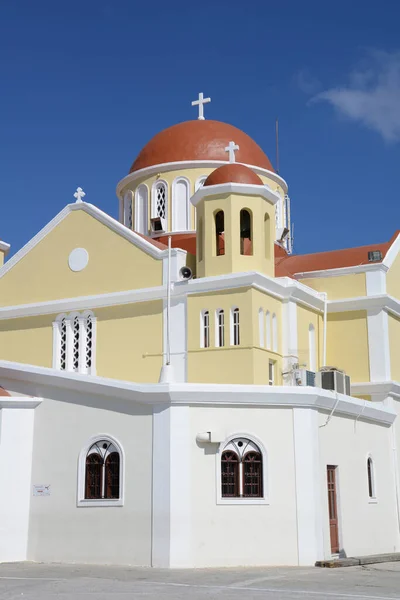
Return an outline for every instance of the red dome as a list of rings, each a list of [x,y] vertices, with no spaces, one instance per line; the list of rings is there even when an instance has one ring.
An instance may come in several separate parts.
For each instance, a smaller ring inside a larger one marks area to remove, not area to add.
[[[260,147],[245,133],[239,129],[229,124],[211,120],[194,120],[177,124],[162,131],[153,137],[141,151],[130,169],[130,173],[148,167],[164,163],[187,161],[229,161],[229,156],[225,149],[231,140],[240,147],[235,154],[236,161],[273,171],[274,170],[268,158]]]
[[[208,176],[204,183],[204,187],[226,183],[235,183],[257,185],[263,185],[263,183],[259,176],[251,169],[244,165],[236,163],[229,163],[218,168]]]

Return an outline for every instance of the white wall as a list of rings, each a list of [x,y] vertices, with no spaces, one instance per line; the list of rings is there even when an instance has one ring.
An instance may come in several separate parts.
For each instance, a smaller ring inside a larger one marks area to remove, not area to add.
[[[151,565],[151,487],[152,465],[152,416],[148,409],[132,406],[132,414],[121,412],[117,401],[110,397],[103,400],[117,411],[94,408],[94,399],[82,397],[79,405],[61,401],[45,400],[36,410],[32,479],[32,484],[51,484],[51,495],[47,497],[31,497],[31,508],[28,559],[38,561],[100,563],[143,565]],[[125,452],[125,503],[123,507],[77,507],[77,477],[79,452],[88,440],[98,434],[109,434],[118,440]]]
[[[27,559],[31,472],[34,417],[36,408],[2,408],[0,412],[0,477],[1,483],[0,506],[0,562],[23,561]]]
[[[193,567],[257,565],[298,565],[294,460],[293,447],[293,418],[291,409],[255,408],[240,408],[228,407],[202,408],[192,407],[190,413],[191,425],[192,493],[192,551]],[[216,503],[216,463],[219,459],[216,444],[197,444],[196,433],[221,429],[226,437],[236,434],[254,435],[262,442],[268,453],[268,487],[269,505],[225,505]]]
[[[331,555],[330,546],[326,475],[326,465],[337,465],[339,536],[340,547],[347,556],[365,555],[398,551],[397,540],[397,523],[394,476],[390,428],[372,423],[337,416],[333,416],[326,427],[320,427],[320,458],[321,480],[323,487],[323,519],[325,559]],[[370,502],[368,490],[367,459],[369,454],[373,457],[374,464],[377,498],[377,502]],[[327,414],[319,414],[319,425],[326,423]]]

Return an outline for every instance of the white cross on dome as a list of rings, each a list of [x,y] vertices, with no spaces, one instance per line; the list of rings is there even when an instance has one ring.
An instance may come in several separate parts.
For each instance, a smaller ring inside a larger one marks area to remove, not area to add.
[[[229,162],[232,163],[236,162],[236,159],[235,152],[240,149],[239,146],[240,145],[235,144],[234,141],[230,141],[228,146],[226,148],[225,146],[225,151],[229,153]]]
[[[82,202],[86,194],[85,193],[81,187],[78,187],[75,193],[74,194],[75,199],[76,197],[76,202]]]
[[[204,94],[203,93],[199,93],[199,97],[197,101],[192,101],[192,106],[198,106],[199,108],[199,113],[198,120],[205,120],[204,113],[204,104],[211,102],[211,98],[204,98]]]

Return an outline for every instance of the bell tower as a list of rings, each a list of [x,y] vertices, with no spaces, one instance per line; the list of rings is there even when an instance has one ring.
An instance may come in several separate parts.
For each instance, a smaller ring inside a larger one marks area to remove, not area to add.
[[[258,271],[274,277],[275,204],[280,200],[279,194],[265,185],[256,173],[247,166],[236,163],[230,163],[218,168],[209,175],[204,184],[195,194],[191,200],[196,209],[197,246],[196,259],[196,271],[198,277],[216,276],[235,272]]]

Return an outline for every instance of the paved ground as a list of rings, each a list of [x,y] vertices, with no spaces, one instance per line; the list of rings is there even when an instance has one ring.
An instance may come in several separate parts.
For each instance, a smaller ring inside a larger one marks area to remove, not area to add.
[[[24,597],[30,600],[48,599],[61,600],[126,600],[130,599],[163,600],[299,600],[303,599],[318,600],[387,600],[400,599],[400,562],[338,569],[292,568],[180,570],[170,571],[122,567],[23,563],[15,564],[0,564],[0,600],[12,600]]]

